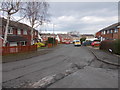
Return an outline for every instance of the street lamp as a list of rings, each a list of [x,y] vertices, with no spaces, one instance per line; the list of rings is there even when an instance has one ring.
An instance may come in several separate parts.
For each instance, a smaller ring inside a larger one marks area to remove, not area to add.
[[[53,25],[53,46],[54,44],[54,38],[55,40],[54,33],[54,29],[56,25],[55,24],[51,24]]]

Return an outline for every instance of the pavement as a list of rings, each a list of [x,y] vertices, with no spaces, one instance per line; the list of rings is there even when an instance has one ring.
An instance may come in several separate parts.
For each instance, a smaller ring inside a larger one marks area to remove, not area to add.
[[[117,66],[120,66],[120,56],[118,55],[112,54],[112,53],[101,50],[99,48],[93,47],[88,47],[90,51],[94,54],[97,59],[105,63]]]
[[[2,56],[2,63],[5,63],[18,61],[25,60],[35,57],[42,55],[47,54],[51,52],[60,47],[60,45],[57,46],[52,48],[47,48],[39,49],[36,51],[26,52],[22,53],[10,54]]]

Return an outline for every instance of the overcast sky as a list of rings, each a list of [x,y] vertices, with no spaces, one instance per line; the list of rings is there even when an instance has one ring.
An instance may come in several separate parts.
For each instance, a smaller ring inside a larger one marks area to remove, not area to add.
[[[51,20],[51,22],[45,25],[43,25],[37,28],[39,30],[41,30],[47,33],[52,32],[53,32],[53,23],[54,25],[54,29],[55,33],[67,32],[74,31],[78,31],[80,33],[85,34],[90,33],[88,34],[93,34],[102,29],[110,25],[118,22],[118,2],[49,2],[50,6],[49,10],[48,10],[51,15],[49,19]],[[30,25],[28,21],[27,20],[23,20],[20,22]],[[14,14],[14,18],[20,18],[19,13],[15,15]]]
[[[103,28],[105,28],[105,27],[118,22],[118,3],[116,2],[51,2],[49,12],[51,15],[50,20],[52,21],[49,23],[53,23],[54,25],[55,32],[64,32],[75,31],[79,31],[81,33],[93,33],[93,34]],[[49,24],[44,26],[43,25],[42,29],[46,29],[48,33],[51,29],[52,31],[52,24]]]

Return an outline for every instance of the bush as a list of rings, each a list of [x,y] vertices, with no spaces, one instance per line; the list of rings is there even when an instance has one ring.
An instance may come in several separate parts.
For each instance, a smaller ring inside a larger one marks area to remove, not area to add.
[[[50,43],[55,45],[57,43],[55,38],[50,38],[49,36],[47,43]]]
[[[82,38],[80,39],[81,43],[82,44],[84,40],[85,42],[86,38]]]
[[[104,40],[106,41],[102,41],[100,44],[100,49],[104,50],[109,51],[109,49],[112,49],[113,51],[114,47],[114,41]]]
[[[120,56],[120,39],[119,39],[115,41],[114,44],[114,53],[119,54]]]
[[[100,49],[104,50],[109,51],[110,48],[112,51],[112,53],[119,54],[120,54],[120,38],[119,40],[111,41],[110,40],[102,41],[100,45]]]
[[[37,45],[38,49],[40,47],[44,47],[46,45],[40,42],[37,43],[34,44]]]

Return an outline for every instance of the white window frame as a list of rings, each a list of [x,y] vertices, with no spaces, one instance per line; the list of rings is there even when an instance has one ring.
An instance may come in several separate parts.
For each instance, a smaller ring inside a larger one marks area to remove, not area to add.
[[[110,33],[113,33],[113,30],[110,30]]]
[[[114,33],[118,33],[118,29],[116,29],[115,28]]]
[[[107,30],[107,34],[111,33],[109,32],[111,31]]]
[[[13,29],[14,28],[10,27],[8,29],[8,34],[13,34]],[[9,31],[10,29],[10,33]]]
[[[10,42],[10,46],[17,46],[17,42]]]
[[[106,34],[106,31],[104,29],[103,34]]]
[[[100,33],[103,34],[103,31]]]
[[[27,30],[23,30],[23,35],[27,35]]]
[[[18,35],[21,35],[21,29],[18,29],[17,32]]]
[[[26,41],[19,41],[22,43],[23,42],[25,43],[23,45],[21,44],[23,46],[26,46]]]

